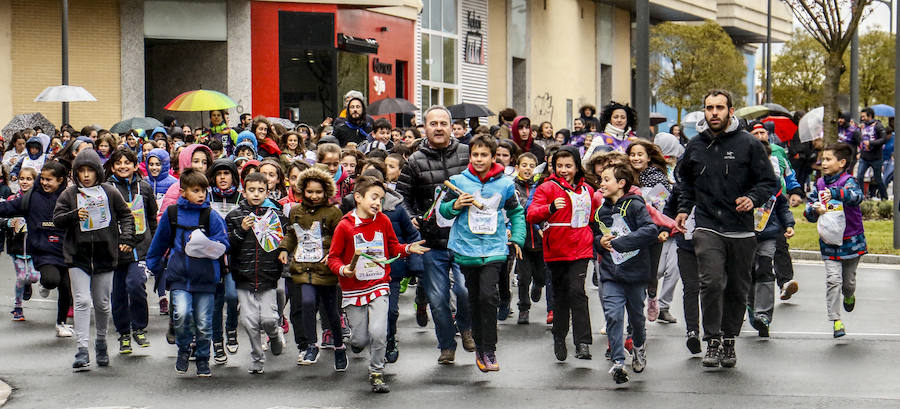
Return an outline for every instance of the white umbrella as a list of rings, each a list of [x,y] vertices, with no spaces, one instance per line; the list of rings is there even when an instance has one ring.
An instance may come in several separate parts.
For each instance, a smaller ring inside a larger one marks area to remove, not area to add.
[[[66,85],[62,85],[58,86],[52,86],[47,88],[38,95],[34,100],[34,102],[68,102],[97,101],[97,99],[89,92],[82,87]]]
[[[819,107],[810,111],[800,119],[798,126],[799,139],[803,142],[808,142],[823,137],[823,123],[824,107]]]
[[[703,111],[695,111],[685,115],[682,120],[682,124],[692,124],[696,125],[696,123],[706,118]]]

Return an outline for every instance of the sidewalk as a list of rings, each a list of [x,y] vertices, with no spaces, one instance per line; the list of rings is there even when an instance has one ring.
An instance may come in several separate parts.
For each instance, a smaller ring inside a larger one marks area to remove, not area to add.
[[[867,254],[862,257],[861,262],[865,263],[880,264],[891,264],[900,266],[900,256],[895,255],[875,254]],[[807,250],[790,250],[791,258],[794,260],[807,260],[820,261],[822,260],[820,252]]]

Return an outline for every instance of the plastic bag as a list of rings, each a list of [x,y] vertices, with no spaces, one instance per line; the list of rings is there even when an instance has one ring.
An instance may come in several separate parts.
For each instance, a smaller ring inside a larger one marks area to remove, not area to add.
[[[835,200],[831,200],[826,203],[820,202],[826,209],[826,213],[819,216],[817,224],[817,229],[821,239],[826,244],[839,246],[843,244],[843,236],[846,226],[846,220],[842,202]]]

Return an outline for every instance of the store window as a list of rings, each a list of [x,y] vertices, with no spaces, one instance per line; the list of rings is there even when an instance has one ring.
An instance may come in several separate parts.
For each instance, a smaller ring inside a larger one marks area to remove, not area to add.
[[[422,66],[421,91],[422,106],[457,104],[458,84],[457,74],[459,49],[458,20],[458,0],[423,0],[424,9],[421,17],[422,21],[421,58]]]

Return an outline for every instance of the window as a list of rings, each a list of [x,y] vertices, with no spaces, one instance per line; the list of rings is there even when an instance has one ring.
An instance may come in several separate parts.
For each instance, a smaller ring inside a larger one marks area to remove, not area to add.
[[[457,75],[458,71],[459,38],[458,31],[458,0],[423,0],[421,51],[421,102],[423,107],[438,104],[449,105],[457,103],[458,85]]]

